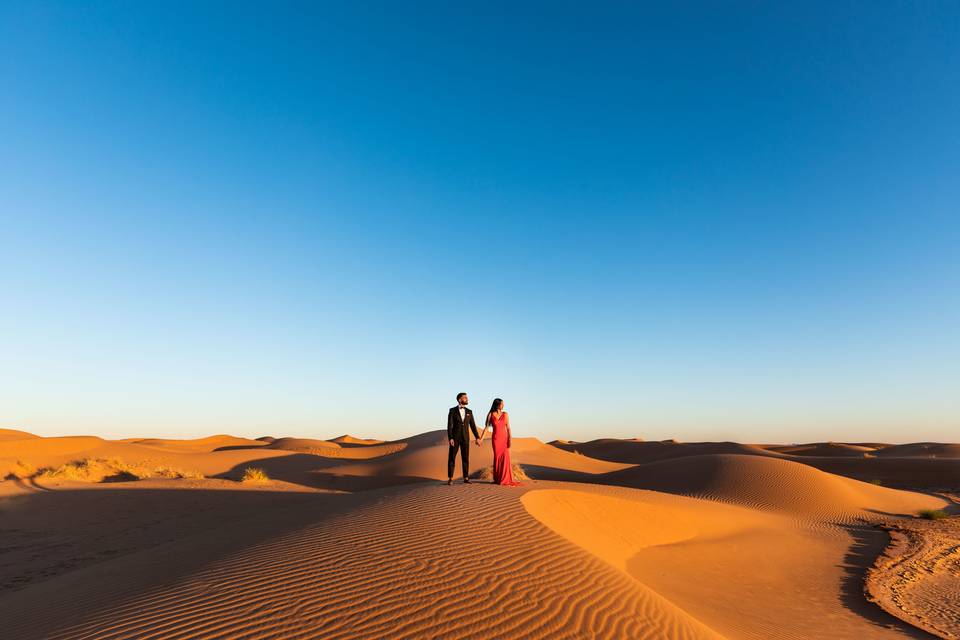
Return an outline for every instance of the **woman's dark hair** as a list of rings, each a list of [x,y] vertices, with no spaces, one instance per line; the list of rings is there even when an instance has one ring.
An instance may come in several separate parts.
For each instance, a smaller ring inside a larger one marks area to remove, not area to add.
[[[498,410],[499,406],[503,401],[502,399],[498,398],[497,398],[493,400],[489,414],[490,413],[492,413]]]

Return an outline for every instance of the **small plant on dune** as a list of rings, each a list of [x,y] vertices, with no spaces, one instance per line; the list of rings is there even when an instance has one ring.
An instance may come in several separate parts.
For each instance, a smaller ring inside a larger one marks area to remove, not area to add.
[[[167,466],[157,466],[152,471],[151,477],[178,479],[202,479],[206,477],[203,474],[191,471],[184,471],[184,470]]]
[[[263,468],[251,467],[247,467],[244,472],[240,482],[249,483],[263,483],[268,482],[271,480]]]
[[[918,515],[922,518],[932,520],[940,520],[945,519],[949,516],[945,511],[941,510],[929,509],[921,510]]]
[[[515,481],[522,481],[530,479],[519,464],[511,464],[511,470],[512,476]],[[488,481],[493,481],[493,468],[491,465],[490,467],[486,467],[471,475],[481,480]]]
[[[869,481],[870,484],[878,486],[882,486],[883,484],[882,480],[878,479],[873,479]]]

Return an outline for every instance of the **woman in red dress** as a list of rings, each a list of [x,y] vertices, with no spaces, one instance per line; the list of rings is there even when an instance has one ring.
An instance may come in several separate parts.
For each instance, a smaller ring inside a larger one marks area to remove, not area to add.
[[[479,439],[482,443],[488,428],[492,427],[493,431],[492,439],[493,455],[493,480],[495,484],[510,486],[519,486],[519,483],[513,480],[509,452],[511,441],[509,414],[503,410],[503,400],[498,398],[493,401],[490,411],[487,416],[484,429]]]

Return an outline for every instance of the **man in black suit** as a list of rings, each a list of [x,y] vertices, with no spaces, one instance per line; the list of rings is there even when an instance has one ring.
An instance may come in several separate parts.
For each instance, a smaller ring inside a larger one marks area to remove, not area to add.
[[[468,428],[472,431],[475,443],[480,445],[479,434],[471,409],[467,408],[468,398],[466,393],[459,393],[457,397],[458,405],[450,409],[448,413],[447,432],[449,442],[448,463],[448,485],[452,485],[456,456],[459,448],[462,464],[463,479],[464,483],[470,483],[469,476],[469,435]]]

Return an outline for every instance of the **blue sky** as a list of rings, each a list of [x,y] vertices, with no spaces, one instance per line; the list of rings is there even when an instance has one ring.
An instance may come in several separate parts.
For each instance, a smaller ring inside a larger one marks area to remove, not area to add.
[[[518,435],[586,439],[605,436],[756,441],[956,439],[960,416],[960,10],[955,3],[683,3],[668,7],[591,3],[129,3],[3,2],[0,19],[0,424],[40,433],[186,437],[210,434],[397,437],[440,427],[457,391],[465,390],[483,411],[495,395],[505,398]]]

